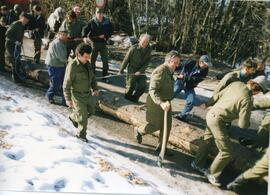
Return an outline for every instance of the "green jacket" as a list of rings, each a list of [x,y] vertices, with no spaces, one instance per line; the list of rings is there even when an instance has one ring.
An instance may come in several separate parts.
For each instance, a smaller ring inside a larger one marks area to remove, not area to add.
[[[73,38],[78,38],[82,37],[82,30],[85,24],[86,23],[84,23],[80,20],[76,19],[74,22],[70,22],[66,20],[64,20],[60,28],[60,30],[62,30],[67,31],[68,35],[68,37]]]
[[[232,72],[228,73],[227,73],[219,83],[217,87],[214,92],[214,94],[219,92],[229,85],[230,84],[235,81],[240,81],[244,83],[245,83],[250,79],[248,78],[243,78],[240,76],[240,72],[241,70],[239,69]]]
[[[158,66],[153,72],[151,77],[149,89],[149,94],[154,103],[159,105],[160,103],[171,100],[173,96],[173,84],[174,86],[173,71],[165,64]]]
[[[145,71],[147,68],[151,58],[151,50],[152,50],[150,46],[148,46],[145,48],[140,48],[138,44],[134,44],[136,45],[131,46],[122,63],[120,70],[120,72],[123,72],[126,67],[128,66],[128,73],[134,73],[138,71],[142,73],[145,73]]]
[[[77,94],[75,93],[81,94],[85,94],[89,93],[91,96],[91,89],[94,91],[98,89],[95,75],[93,71],[90,67],[91,67],[90,63],[85,64],[81,64],[77,58],[76,58],[70,62],[67,66],[66,70],[65,75],[63,86],[64,95],[66,100],[69,101],[71,100],[72,93]]]
[[[16,41],[21,42],[22,42],[23,39],[25,26],[24,27],[20,21],[15,21],[17,22],[13,22],[9,27],[6,32],[6,42],[14,44]]]
[[[227,87],[214,95],[211,102],[208,102],[207,106],[213,106],[210,110],[209,112],[214,113],[217,117],[221,118],[223,122],[229,123],[238,118],[239,118],[239,120],[238,124],[240,128],[248,128],[250,125],[250,119],[252,107],[252,93],[244,83],[239,81],[237,81],[232,83]]]

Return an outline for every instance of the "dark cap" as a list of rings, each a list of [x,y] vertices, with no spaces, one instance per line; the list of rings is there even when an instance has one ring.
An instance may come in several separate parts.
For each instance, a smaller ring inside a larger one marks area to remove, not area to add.
[[[33,8],[34,11],[42,11],[42,9],[40,5],[34,5]]]
[[[209,66],[207,67],[212,67],[213,65],[211,61],[211,60],[208,55],[202,55],[199,60],[203,62]]]
[[[97,7],[96,9],[96,13],[104,13],[104,9],[102,8]]]
[[[26,13],[27,12],[22,12],[20,15],[20,17],[24,17],[29,20],[31,19],[31,18],[30,14]]]

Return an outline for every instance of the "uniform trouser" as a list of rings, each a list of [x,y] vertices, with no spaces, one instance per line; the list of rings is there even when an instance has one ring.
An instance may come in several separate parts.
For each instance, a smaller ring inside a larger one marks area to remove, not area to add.
[[[209,111],[206,116],[207,126],[205,131],[203,143],[200,145],[199,150],[197,153],[195,160],[196,165],[202,167],[204,166],[208,156],[209,152],[209,150],[214,143],[215,143],[219,151],[217,156],[216,156],[209,169],[210,174],[214,175],[216,177],[220,176],[220,175],[225,167],[230,163],[233,158],[233,150],[230,139],[228,135],[228,131],[227,129],[226,122],[222,121],[222,119],[210,111]]]
[[[103,76],[109,75],[108,74],[108,68],[109,70],[108,61],[108,53],[106,45],[106,43],[94,43],[96,42],[92,43],[92,47],[93,49],[91,57],[91,64],[94,69],[94,73],[95,71],[96,65],[95,65],[98,54],[100,53],[101,59],[103,63]]]
[[[256,140],[257,144],[262,146],[267,147],[269,144],[269,138],[270,122],[270,115],[269,113],[265,115],[259,127],[257,134]]]
[[[16,58],[15,60],[15,54],[18,55],[19,55],[20,51],[15,51],[15,48],[19,49],[18,46],[16,48],[15,45],[16,44],[7,42],[5,44],[6,49],[5,51],[5,55],[6,65],[10,66],[12,69],[12,76],[15,82],[22,81],[22,80],[19,74],[20,72],[20,64]]]
[[[139,133],[143,135],[150,134],[151,134],[159,130],[160,130],[159,141],[159,143],[162,143],[164,128],[164,111],[160,106],[160,105],[155,104],[150,96],[150,95],[147,96],[146,107],[147,105],[146,118],[147,124],[139,129]],[[172,124],[172,115],[171,108],[168,112],[167,121],[167,141],[168,141]]]
[[[81,42],[82,41],[72,40],[68,40],[66,46],[67,44],[67,57],[69,57],[71,52],[72,50],[75,55],[75,52],[76,48]]]
[[[78,130],[77,135],[83,138],[86,138],[87,130],[88,117],[94,114],[95,110],[96,100],[96,98],[90,95],[90,93],[79,94],[77,93],[72,93],[72,99],[74,107],[72,110],[72,113],[70,114],[70,118],[78,123]]]
[[[243,175],[244,179],[254,179],[261,178],[268,175],[268,166],[269,154],[269,150],[268,148],[262,158],[258,161],[256,163],[253,167],[244,172]]]
[[[42,40],[38,38],[33,40],[34,44],[34,61],[39,63],[41,55],[41,52]]]
[[[144,75],[137,76],[133,75],[127,75],[126,84],[126,92],[125,92],[127,97],[134,98],[136,100],[138,100],[143,93],[145,92],[146,88],[146,76]]]
[[[62,98],[62,103],[64,106],[65,102],[65,101],[63,93],[63,89],[62,87],[64,79],[65,71],[65,67],[55,67],[48,65],[48,72],[50,80],[50,85],[49,89],[48,89],[46,94],[48,98],[49,99],[53,99],[54,95],[59,91]]]
[[[179,93],[183,90],[184,90],[186,103],[185,104],[184,108],[181,110],[180,114],[183,118],[184,117],[193,109],[194,102],[195,104],[195,99],[196,95],[194,89],[188,89],[184,87],[184,84],[182,80],[178,79],[175,81],[174,88],[174,94],[173,98]]]
[[[0,71],[5,70],[4,66],[5,68],[5,47],[1,48],[0,49]]]

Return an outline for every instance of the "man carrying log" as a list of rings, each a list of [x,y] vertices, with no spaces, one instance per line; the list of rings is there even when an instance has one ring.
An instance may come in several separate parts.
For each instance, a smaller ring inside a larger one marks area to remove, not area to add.
[[[171,106],[170,102],[173,96],[173,86],[174,82],[173,75],[175,70],[179,65],[180,60],[180,56],[177,51],[171,51],[166,55],[165,59],[165,63],[159,66],[153,71],[150,82],[149,91],[146,102],[147,109],[146,114],[146,118],[147,124],[140,128],[135,128],[135,137],[138,143],[142,143],[142,135],[150,134],[156,131],[160,130],[159,141],[159,146],[162,142],[163,135],[164,111],[168,111],[167,118],[167,142],[169,137],[172,124],[172,119]]]
[[[181,111],[181,112],[176,115],[176,118],[183,121],[187,121],[187,117],[189,112],[193,109],[193,104],[194,106],[196,96],[194,88],[202,81],[205,79],[208,73],[208,70],[212,65],[210,58],[206,55],[202,55],[198,61],[194,60],[191,60],[186,63],[181,67],[180,68],[180,73],[178,73],[176,81],[174,85],[174,93],[173,97],[174,97],[180,92],[184,89],[186,103],[184,107]]]
[[[267,112],[263,119],[259,128],[256,140],[257,141],[261,142],[262,139],[268,142],[268,148],[266,149],[264,154],[262,158],[258,161],[256,163],[253,167],[247,170],[236,178],[236,179],[227,185],[227,189],[237,191],[241,185],[247,182],[247,180],[252,179],[260,179],[268,175],[269,155],[269,141],[270,121],[270,112]],[[262,108],[270,108],[270,103],[269,99],[264,99],[258,102],[253,106],[257,109]],[[269,81],[265,80],[265,85],[264,89],[270,90],[270,86]],[[263,79],[262,77],[258,77],[255,79]],[[261,136],[264,135],[263,137]]]
[[[239,127],[244,129],[250,127],[250,119],[252,107],[252,95],[256,95],[262,91],[263,85],[260,81],[254,79],[249,81],[246,85],[243,82],[237,81],[234,82],[219,92],[214,95],[206,105],[207,107],[212,106],[212,107],[208,112],[206,118],[207,126],[204,135],[203,142],[200,146],[195,159],[191,164],[192,168],[199,171],[204,173],[210,183],[216,186],[220,186],[221,185],[218,180],[218,178],[221,174],[223,170],[233,159],[233,150],[231,142],[229,137],[228,130],[229,126],[226,124],[230,124],[234,120],[238,118]],[[202,168],[204,165],[208,155],[210,146],[214,144],[215,143],[219,151],[218,155],[216,156],[209,169],[206,171]]]
[[[78,130],[76,137],[83,141],[88,142],[87,136],[87,129],[88,117],[94,114],[95,109],[96,101],[94,96],[98,96],[99,94],[96,80],[95,75],[91,66],[89,62],[90,58],[91,50],[92,50],[90,45],[84,43],[80,43],[76,49],[76,58],[69,63],[67,67],[63,86],[65,99],[67,104],[72,110],[72,112],[69,118],[73,124]]]
[[[104,10],[101,8],[96,8],[96,13],[94,18],[90,20],[86,26],[84,27],[82,35],[85,38],[84,41],[86,43],[88,42],[87,36],[91,41],[91,42],[93,50],[91,58],[91,64],[93,67],[95,73],[95,65],[98,54],[100,53],[101,59],[103,63],[103,76],[107,76],[109,68],[108,63],[108,53],[106,45],[107,40],[110,38],[113,32],[113,28],[109,18],[103,16]],[[107,81],[106,79],[103,80]]]
[[[256,72],[257,64],[258,63],[250,58],[246,59],[241,65],[241,69],[236,70],[232,72],[226,74],[219,83],[213,94],[214,95],[222,90],[226,87],[231,83],[235,81],[240,81],[244,83],[247,83]]]
[[[50,80],[50,86],[48,90],[47,91],[46,95],[48,99],[49,103],[54,104],[55,102],[53,98],[55,94],[59,91],[60,91],[62,99],[62,105],[66,105],[65,100],[63,93],[63,89],[62,87],[64,79],[65,72],[67,61],[67,53],[66,46],[67,36],[67,32],[65,31],[60,31],[57,33],[57,37],[50,45],[46,56],[45,63],[48,67],[48,71]]]
[[[30,15],[26,13],[22,13],[19,20],[11,24],[7,30],[6,35],[5,48],[6,48],[5,52],[6,64],[12,67],[12,78],[15,83],[23,82],[23,80],[20,74],[20,62],[18,61],[20,56],[22,43],[24,34],[25,25],[27,25],[30,19]]]
[[[125,98],[129,100],[137,103],[141,95],[145,92],[146,86],[146,80],[145,71],[147,68],[150,61],[151,55],[151,48],[149,45],[150,36],[147,34],[142,34],[139,39],[139,43],[132,46],[131,47],[125,57],[122,63],[119,73],[123,74],[125,68],[128,67],[127,69],[126,86]]]

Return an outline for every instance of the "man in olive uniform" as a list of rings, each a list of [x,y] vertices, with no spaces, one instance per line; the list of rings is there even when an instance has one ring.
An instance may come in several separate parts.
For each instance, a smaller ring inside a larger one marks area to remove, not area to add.
[[[120,74],[123,74],[125,68],[128,67],[127,73],[125,98],[132,101],[137,102],[142,94],[145,92],[146,86],[146,81],[145,70],[146,70],[150,60],[151,56],[151,49],[149,45],[149,41],[150,37],[148,34],[142,34],[139,40],[139,44],[132,45],[125,57],[120,69]]]
[[[218,178],[221,174],[223,170],[233,158],[233,150],[229,136],[228,132],[228,128],[227,124],[238,118],[238,123],[239,127],[244,129],[250,127],[250,119],[252,107],[252,95],[255,95],[262,91],[260,83],[255,82],[250,80],[247,84],[239,81],[235,81],[221,91],[215,94],[212,99],[208,102],[206,106],[213,106],[208,112],[206,118],[207,126],[204,135],[204,141],[199,148],[195,160],[191,163],[192,168],[202,172],[205,174],[209,182],[214,185],[219,186],[221,185],[218,180]],[[204,165],[208,155],[210,146],[215,143],[219,151],[218,155],[216,156],[209,169],[205,172],[202,168]]]
[[[71,109],[72,107],[72,112],[69,118],[73,124],[78,130],[76,137],[86,142],[88,142],[86,137],[87,133],[87,127],[88,117],[94,114],[94,111],[96,102],[93,96],[97,96],[99,94],[96,79],[94,73],[89,63],[91,51],[92,50],[90,45],[84,43],[80,43],[76,49],[76,58],[69,63],[66,70],[63,87],[65,99],[66,99],[66,103]]]
[[[88,37],[91,41],[93,50],[91,58],[91,64],[94,68],[94,72],[95,70],[95,64],[98,54],[99,52],[103,63],[103,76],[107,76],[109,68],[108,63],[108,53],[106,45],[107,40],[109,39],[113,32],[113,28],[109,18],[105,17],[104,17],[102,8],[96,8],[96,13],[94,18],[90,20],[86,26],[84,27],[83,32],[82,34],[84,38]],[[87,39],[83,39],[85,40],[83,41],[87,43]]]
[[[249,179],[258,179],[263,178],[263,177],[268,175],[269,155],[269,146],[268,147],[265,151],[265,153],[262,158],[258,161],[256,163],[253,167],[247,170],[242,174],[238,176],[235,180],[228,184],[227,187],[230,190],[236,190]],[[261,123],[260,128],[259,126],[258,136],[260,136],[262,130],[263,131],[267,131],[268,135],[263,138],[268,140],[268,145],[269,145],[269,141],[270,121],[270,112],[268,112],[265,116]],[[270,104],[268,99],[265,99],[256,104],[256,108],[270,108]]]
[[[241,66],[241,69],[237,70],[234,71],[226,74],[219,83],[217,87],[214,91],[213,95],[214,95],[219,92],[226,87],[231,83],[235,81],[240,81],[244,83],[247,83],[251,78],[253,74],[255,74],[257,66],[257,62],[253,60],[250,58],[249,58],[243,62]]]
[[[25,13],[22,13],[19,20],[11,24],[7,30],[6,35],[6,40],[5,45],[6,49],[5,52],[6,64],[11,66],[12,68],[12,76],[13,80],[15,83],[20,82],[23,80],[20,76],[19,71],[20,67],[20,63],[18,62],[18,58],[20,54],[21,47],[23,39],[25,26],[29,22],[30,18],[29,14]]]
[[[172,123],[172,119],[171,106],[170,102],[173,96],[173,88],[174,82],[173,75],[175,70],[179,65],[180,57],[177,51],[171,51],[166,55],[165,59],[165,63],[159,66],[153,71],[150,82],[149,91],[146,102],[147,109],[146,114],[146,118],[147,124],[144,126],[139,128],[135,128],[135,137],[138,143],[142,143],[142,135],[150,134],[156,131],[160,130],[159,141],[159,146],[162,141],[163,135],[164,111],[168,112],[167,124],[168,124],[167,128],[168,132],[167,140],[168,140],[170,133]]]
[[[255,139],[251,140],[253,139],[240,138],[240,143],[243,145],[253,145],[254,147],[261,148],[265,148],[269,146],[269,138],[270,118],[270,114],[268,111],[263,118],[257,132]],[[253,103],[253,108],[254,110],[259,109],[270,109],[270,101],[269,97],[265,96],[262,96],[262,97],[255,99]],[[256,80],[259,82],[264,83],[264,88],[263,86],[264,91],[262,92],[267,93],[270,89],[270,80],[266,79],[268,78],[264,76],[259,76],[254,79],[255,80]]]

